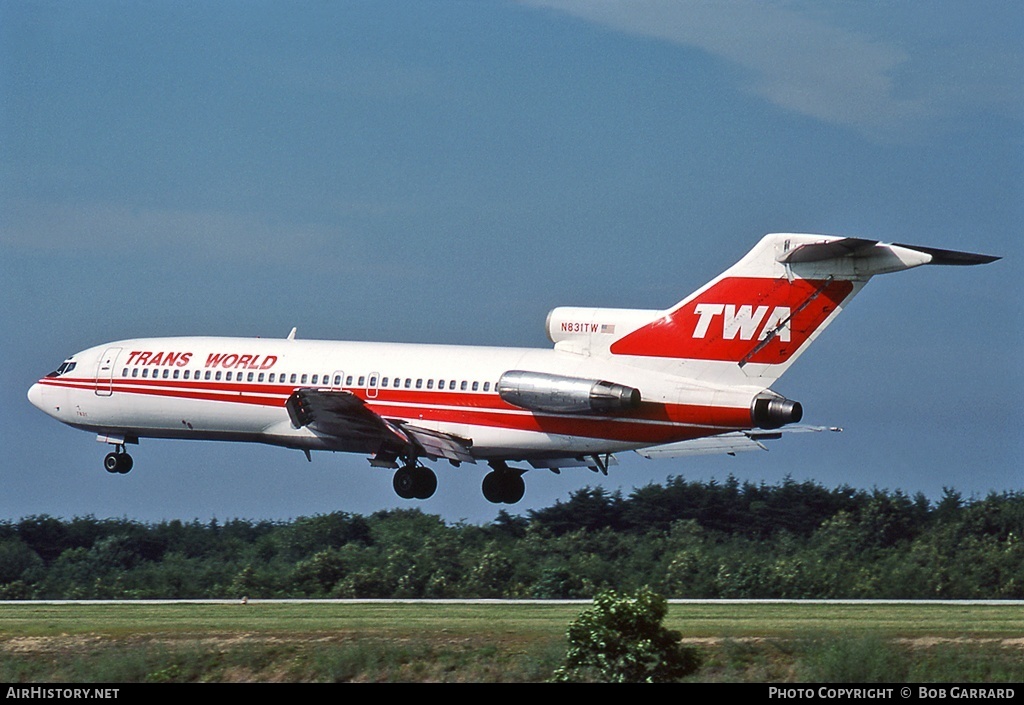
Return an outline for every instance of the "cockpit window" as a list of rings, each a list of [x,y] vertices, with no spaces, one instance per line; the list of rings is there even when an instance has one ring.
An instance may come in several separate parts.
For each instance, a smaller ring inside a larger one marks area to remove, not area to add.
[[[69,360],[67,360],[60,365],[56,370],[48,374],[47,377],[59,377],[72,371],[76,366],[76,362]]]

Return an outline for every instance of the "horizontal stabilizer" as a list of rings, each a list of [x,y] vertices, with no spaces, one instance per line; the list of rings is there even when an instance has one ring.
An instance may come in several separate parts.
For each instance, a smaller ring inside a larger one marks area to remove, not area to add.
[[[815,262],[852,255],[878,244],[878,240],[872,240],[856,238],[843,238],[828,241],[803,244],[785,252],[776,259],[780,262],[787,264],[809,262]]]
[[[841,432],[842,428],[834,427],[802,426],[790,426],[782,429],[767,431],[739,431],[726,433],[715,436],[700,438],[640,449],[635,452],[649,459],[715,454],[726,454],[733,455],[738,452],[769,450],[761,441],[776,440],[782,437],[783,433],[832,431]]]
[[[949,265],[973,265],[990,263],[1001,259],[1001,257],[967,252],[948,250],[903,244],[894,244],[896,246],[930,255],[932,259],[928,264]]]

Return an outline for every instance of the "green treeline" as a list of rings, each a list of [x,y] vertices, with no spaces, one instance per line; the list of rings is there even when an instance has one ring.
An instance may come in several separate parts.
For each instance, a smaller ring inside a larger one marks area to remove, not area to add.
[[[591,598],[602,588],[630,591],[646,586],[669,598],[805,598],[1024,599],[1024,493],[1005,493],[969,500],[948,489],[938,502],[900,492],[828,489],[814,483],[788,480],[773,486],[728,481],[701,483],[670,477],[665,485],[649,485],[624,496],[597,488],[581,489],[564,502],[520,516],[502,512],[487,525],[451,524],[416,509],[381,511],[365,517],[341,512],[281,522],[241,520],[145,523],[124,519],[31,517],[0,523],[0,599],[387,597],[430,598]]]

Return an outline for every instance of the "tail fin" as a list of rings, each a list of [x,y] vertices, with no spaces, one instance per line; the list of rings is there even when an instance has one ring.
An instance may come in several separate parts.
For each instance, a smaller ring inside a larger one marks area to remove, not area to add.
[[[765,236],[748,254],[728,270],[648,324],[634,330],[609,346],[613,355],[679,359],[683,361],[704,361],[728,375],[720,363],[729,363],[726,368],[769,382],[779,377],[873,276],[929,264],[983,264],[1000,258],[996,257],[853,238],[803,234],[773,234]]]

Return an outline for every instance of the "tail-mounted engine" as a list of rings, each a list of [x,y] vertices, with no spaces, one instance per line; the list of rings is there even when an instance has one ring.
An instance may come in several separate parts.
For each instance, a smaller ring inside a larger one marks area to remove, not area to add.
[[[751,415],[755,426],[764,429],[776,429],[790,423],[798,423],[802,418],[802,407],[800,403],[772,393],[765,393],[755,397],[751,405]]]
[[[637,408],[641,401],[641,392],[635,388],[606,381],[571,377],[529,371],[513,370],[504,373],[498,382],[498,394],[507,403],[527,410],[561,413],[586,413],[624,411]]]

